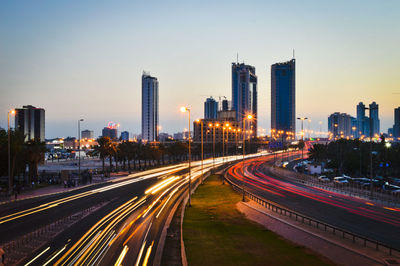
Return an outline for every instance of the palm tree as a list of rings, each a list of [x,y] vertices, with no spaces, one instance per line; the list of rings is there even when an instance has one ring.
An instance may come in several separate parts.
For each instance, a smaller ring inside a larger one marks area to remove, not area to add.
[[[36,139],[30,140],[25,144],[25,145],[27,152],[27,157],[29,168],[29,172],[28,179],[31,184],[32,180],[36,180],[38,176],[38,166],[39,162],[43,160],[43,156],[46,151],[46,149],[45,142],[43,142],[38,138],[34,138]]]
[[[327,155],[327,146],[323,144],[314,144],[310,149],[308,154],[310,158],[315,160],[316,162],[320,162],[326,159]]]
[[[102,160],[103,177],[104,179],[105,173],[105,159],[110,153],[110,147],[112,142],[110,138],[106,136],[105,137],[101,137],[97,139],[98,146],[95,146],[94,149],[98,152],[100,157]]]

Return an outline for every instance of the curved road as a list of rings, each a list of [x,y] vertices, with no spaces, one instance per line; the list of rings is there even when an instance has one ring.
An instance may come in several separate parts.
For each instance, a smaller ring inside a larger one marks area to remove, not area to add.
[[[237,164],[228,170],[228,178],[236,184],[242,186],[244,180],[245,189],[252,193],[274,202],[289,209],[329,224],[390,246],[394,248],[400,249],[400,208],[391,208],[386,206],[382,206],[365,200],[344,195],[318,188],[310,187],[273,174],[270,170],[270,163],[273,159],[272,155],[260,158],[247,160],[244,168],[245,177],[243,178],[242,162]]]

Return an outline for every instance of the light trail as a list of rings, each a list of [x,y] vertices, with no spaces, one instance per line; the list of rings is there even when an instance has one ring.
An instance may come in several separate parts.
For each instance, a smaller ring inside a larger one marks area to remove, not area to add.
[[[129,249],[128,246],[125,245],[122,251],[115,264],[113,265],[118,266],[122,265],[122,262],[126,254]]]
[[[51,248],[49,247],[48,247],[39,254],[27,263],[24,265],[26,266],[30,265],[32,263],[41,256],[45,253]]]
[[[142,265],[145,266],[147,266],[149,257],[150,257],[151,252],[154,242],[154,240],[148,248],[145,256],[144,261]]]

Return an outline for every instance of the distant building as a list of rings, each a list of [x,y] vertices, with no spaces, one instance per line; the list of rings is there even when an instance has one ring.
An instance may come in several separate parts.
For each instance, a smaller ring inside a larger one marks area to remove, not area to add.
[[[183,132],[176,132],[178,133],[174,133],[173,136],[174,140],[183,140],[184,139],[183,134]]]
[[[117,128],[111,127],[104,127],[102,131],[102,136],[105,137],[107,136],[108,137],[111,139],[117,139],[118,137],[118,132]]]
[[[222,111],[228,111],[229,109],[229,101],[225,99],[223,100],[222,101]]]
[[[26,141],[38,138],[42,141],[45,141],[45,110],[41,108],[37,108],[31,105],[27,105],[20,108],[15,108],[15,129],[21,131],[25,136],[25,141]]]
[[[295,135],[296,127],[296,115],[295,104],[296,100],[295,95],[295,59],[282,63],[276,63],[271,66],[271,129],[278,131],[282,130],[286,132],[291,132]]]
[[[142,79],[142,140],[148,141],[150,142],[154,141],[158,141],[159,125],[159,107],[158,109],[159,101],[159,84],[157,78],[151,76],[143,72]]]
[[[172,140],[172,136],[170,134],[166,133],[159,133],[159,141],[161,142],[169,140]]]
[[[369,105],[369,109],[371,124],[369,124],[373,127],[371,129],[372,131],[372,136],[379,135],[380,135],[380,129],[379,110],[379,105],[374,102]]]
[[[353,131],[352,127],[355,123],[356,119],[348,114],[344,113],[335,112],[328,117],[328,129],[330,133],[333,138],[342,138],[351,137],[354,132]],[[353,120],[353,124],[352,123]]]
[[[195,121],[193,126],[194,130],[193,141],[196,142],[201,142],[201,122],[203,122],[203,143],[213,143],[214,133],[214,126],[215,128],[215,143],[222,143],[223,133],[226,142],[228,142],[232,144],[241,141],[243,137],[241,134],[240,122],[235,119],[220,119],[216,120],[212,119],[201,119],[199,123]],[[253,135],[250,131],[246,137]],[[224,113],[223,111],[218,113]]]
[[[73,150],[78,148],[78,142],[76,138],[74,137],[68,137],[64,139],[64,148],[66,149]]]
[[[83,130],[81,133],[81,138],[83,139],[87,138],[85,139],[93,139],[94,137],[94,131],[90,130]]]
[[[400,139],[400,107],[394,109],[394,119],[393,132],[393,136],[398,140],[400,140],[399,137]]]
[[[217,115],[217,120],[222,120],[226,121],[227,120],[232,121],[236,121],[236,114],[235,110],[228,110],[226,111],[219,111]]]
[[[218,107],[218,103],[214,98],[210,97],[209,99],[208,97],[204,103],[204,118],[209,119],[216,119],[217,117]]]
[[[356,137],[364,136],[365,137],[370,137],[371,132],[374,137],[377,133],[379,136],[380,132],[379,107],[379,105],[374,102],[370,104],[368,108],[361,102],[357,105],[357,133]],[[369,109],[369,116],[368,118],[365,114],[365,110],[366,110]]]
[[[129,132],[127,131],[123,131],[122,133],[121,131],[120,140],[123,141],[129,141]]]
[[[236,120],[242,124],[243,118],[248,114],[252,114],[254,118],[250,123],[250,128],[253,132],[253,137],[257,136],[257,96],[257,77],[255,71],[255,67],[248,65],[237,63],[232,63],[232,110],[236,110]]]

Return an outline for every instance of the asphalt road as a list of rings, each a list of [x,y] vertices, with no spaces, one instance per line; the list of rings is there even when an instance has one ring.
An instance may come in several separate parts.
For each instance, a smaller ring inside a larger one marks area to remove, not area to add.
[[[112,264],[139,265],[153,264],[156,254],[161,234],[168,216],[178,198],[188,191],[188,183],[189,179],[187,164],[166,167],[135,174],[104,184],[84,188],[69,192],[6,204],[0,206],[0,242],[3,243],[24,235],[53,222],[86,209],[92,206],[102,206],[95,211],[60,233],[48,243],[32,252],[24,260],[22,264],[39,265],[47,265],[51,264],[60,265],[91,265],[95,264],[108,265]],[[192,185],[200,180],[201,172],[201,162],[193,162],[191,175]],[[212,160],[204,160],[204,171],[210,170],[213,166]],[[223,164],[222,159],[216,159],[214,167]],[[237,156],[233,156],[224,160],[235,160]]]
[[[238,164],[229,169],[230,179],[239,185],[242,185],[244,180],[245,188],[252,193],[260,196],[283,206],[294,211],[367,238],[378,241],[395,248],[400,249],[400,209],[383,206],[365,200],[347,196],[318,188],[309,187],[300,183],[294,182],[282,177],[276,176],[269,171],[269,164],[273,157],[268,156],[258,159],[249,160],[245,165],[245,177],[243,180],[243,173],[242,164]]]

